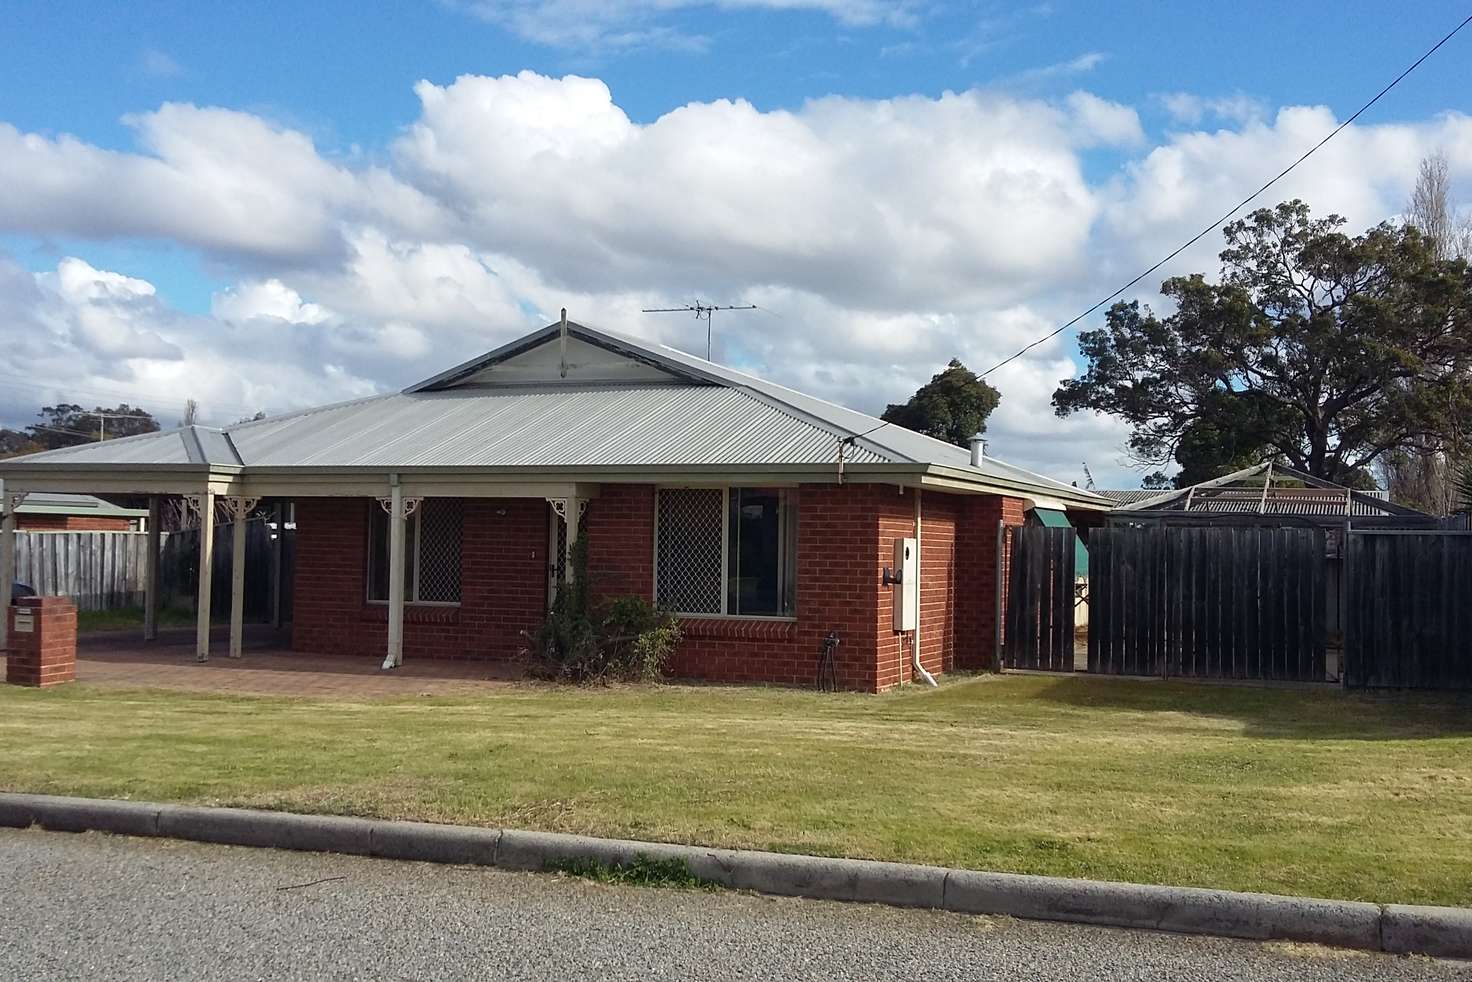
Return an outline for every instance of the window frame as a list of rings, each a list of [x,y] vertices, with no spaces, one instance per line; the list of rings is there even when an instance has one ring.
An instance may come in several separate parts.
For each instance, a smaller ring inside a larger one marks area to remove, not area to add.
[[[659,587],[659,549],[660,541],[659,494],[668,491],[721,491],[721,612],[687,612],[668,610],[664,612],[683,619],[767,621],[774,622],[797,622],[797,556],[798,544],[795,532],[791,532],[794,516],[788,514],[789,502],[795,502],[796,485],[772,483],[749,485],[692,485],[688,484],[656,485],[653,498],[652,577],[654,603],[658,609]],[[782,492],[782,505],[779,511],[779,546],[781,550],[779,565],[779,577],[791,576],[794,611],[789,614],[747,614],[730,612],[730,597],[733,580],[730,573],[732,539],[730,535],[732,491],[742,489],[768,489]]]
[[[414,525],[412,537],[413,551],[406,577],[404,606],[459,608],[463,602],[463,517],[461,530],[462,540],[462,567],[461,600],[449,601],[434,601],[417,599],[421,581],[420,566],[423,537],[420,522],[424,509],[422,503],[406,520],[406,538],[410,537],[408,525]],[[386,606],[390,603],[387,598],[377,599],[372,596],[375,535],[377,515],[382,514],[385,520],[383,528],[386,536],[390,534],[389,518],[377,501],[373,499],[370,503],[365,540],[365,604]],[[386,541],[385,546],[385,565],[389,562],[388,556],[391,549]],[[412,584],[413,596],[409,595]]]

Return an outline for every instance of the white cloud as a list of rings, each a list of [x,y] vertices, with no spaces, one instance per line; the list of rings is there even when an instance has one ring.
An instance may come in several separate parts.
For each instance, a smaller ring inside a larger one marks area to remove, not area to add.
[[[1089,145],[1086,141],[1090,136],[1101,145],[1132,147],[1145,143],[1145,136],[1137,113],[1134,108],[1104,99],[1085,91],[1076,91],[1068,96],[1064,103],[1072,114],[1078,131],[1083,135],[1079,141],[1080,145]]]
[[[1055,79],[1090,73],[1109,58],[1107,52],[1091,51],[1077,56],[1073,58],[1024,70],[1001,80],[998,84],[1012,86],[1027,86]]]
[[[522,75],[417,85],[422,110],[394,143],[346,162],[321,151],[306,135],[244,112],[171,104],[130,118],[139,145],[133,153],[0,127],[0,227],[26,240],[156,238],[196,250],[229,278],[204,316],[182,313],[159,296],[145,269],[108,270],[86,261],[86,246],[33,274],[0,254],[0,337],[8,357],[0,414],[19,422],[47,398],[145,397],[170,420],[185,398],[199,398],[212,420],[287,409],[410,383],[549,321],[566,305],[573,316],[703,353],[705,327],[692,318],[639,312],[694,299],[758,303],[761,311],[716,315],[717,358],[871,413],[905,397],[954,355],[976,370],[991,367],[1162,256],[1336,125],[1328,109],[1296,106],[1211,130],[1182,130],[1151,146],[1134,108],[1081,91],[1055,101],[984,91],[875,100],[831,98],[766,113],[743,101],[694,102],[647,123],[631,120],[599,79]],[[1423,153],[1444,148],[1455,183],[1472,188],[1472,118],[1450,114],[1414,123],[1350,127],[1261,202],[1298,195],[1360,228],[1398,213]],[[994,375],[1004,399],[988,430],[997,456],[1072,479],[1085,459],[1103,482],[1136,482],[1121,466],[1124,429],[1108,418],[1055,419],[1048,403],[1058,380],[1073,371],[1067,334],[1036,348]],[[1089,152],[1102,145],[1130,155],[1120,172],[1090,179]],[[1166,272],[1215,269],[1215,233]]]
[[[128,117],[144,152],[135,154],[101,149],[69,136],[47,137],[0,125],[0,224],[0,228],[49,235],[161,238],[224,253],[299,261],[332,256],[341,250],[340,221],[360,215],[409,227],[426,227],[435,221],[434,209],[423,196],[375,168],[356,172],[322,158],[307,136],[243,112],[170,103],[156,111]]]
[[[525,39],[545,45],[567,48],[600,49],[656,48],[701,49],[708,39],[679,31],[664,22],[671,14],[690,9],[815,11],[829,15],[843,27],[869,27],[881,24],[905,26],[916,22],[918,0],[467,0],[457,4],[481,19],[502,26]]]
[[[157,49],[149,48],[142,52],[140,58],[140,67],[145,74],[158,78],[174,78],[183,75],[184,71],[182,66],[171,56],[167,53]]]
[[[212,299],[211,314],[224,323],[241,324],[263,318],[299,324],[321,324],[336,319],[334,314],[318,304],[305,302],[297,291],[287,286],[278,279],[273,278],[265,280],[246,281],[227,288]]]
[[[798,111],[761,112],[742,100],[690,104],[645,125],[630,122],[601,81],[576,78],[554,80],[524,72],[511,78],[463,77],[449,86],[419,83],[423,114],[393,149],[400,174],[460,219],[467,235],[489,251],[508,252],[575,285],[601,287],[634,281],[670,290],[723,289],[754,281],[850,294],[868,304],[894,308],[1015,297],[1078,261],[1097,205],[1080,169],[1076,145],[1098,141],[1098,133],[1051,104],[977,92],[873,101],[831,98],[810,102]]]
[[[1209,118],[1213,118],[1240,126],[1247,123],[1262,120],[1268,115],[1268,107],[1259,100],[1243,93],[1237,93],[1230,96],[1210,98],[1187,92],[1173,92],[1158,95],[1156,99],[1175,122],[1194,126]]]

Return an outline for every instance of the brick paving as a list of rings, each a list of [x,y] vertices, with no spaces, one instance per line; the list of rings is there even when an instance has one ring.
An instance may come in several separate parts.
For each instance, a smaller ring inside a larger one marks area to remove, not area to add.
[[[226,636],[218,630],[213,634],[211,660],[201,664],[194,659],[194,630],[161,631],[159,641],[144,643],[135,632],[108,632],[83,636],[79,642],[76,667],[77,682],[85,685],[124,688],[156,688],[229,694],[354,699],[401,696],[487,693],[520,677],[520,667],[511,663],[405,659],[404,665],[391,671],[380,670],[381,655],[317,655],[286,649],[285,640],[264,626],[248,626],[241,659],[230,659],[226,654]],[[0,678],[5,660],[0,657]]]

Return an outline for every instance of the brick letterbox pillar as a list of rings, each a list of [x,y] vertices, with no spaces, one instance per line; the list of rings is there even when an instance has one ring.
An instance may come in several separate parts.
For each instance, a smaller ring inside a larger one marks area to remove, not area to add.
[[[17,600],[10,609],[6,679],[11,684],[38,687],[55,685],[75,680],[76,644],[76,607],[68,597],[28,597]]]

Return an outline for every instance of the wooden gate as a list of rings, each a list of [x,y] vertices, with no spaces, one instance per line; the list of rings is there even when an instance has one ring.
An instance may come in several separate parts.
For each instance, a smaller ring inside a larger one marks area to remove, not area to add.
[[[1095,529],[1090,536],[1089,671],[1104,674],[1325,681],[1326,587],[1325,533],[1320,529],[1235,527],[1123,527]]]
[[[1345,682],[1347,686],[1458,689],[1472,689],[1472,532],[1351,531],[1347,537],[1347,570],[1345,621]]]
[[[1031,527],[1021,526],[1008,530],[1008,567],[1003,665],[1007,668],[1058,671],[1074,671],[1075,552],[1076,532],[1070,528]]]

